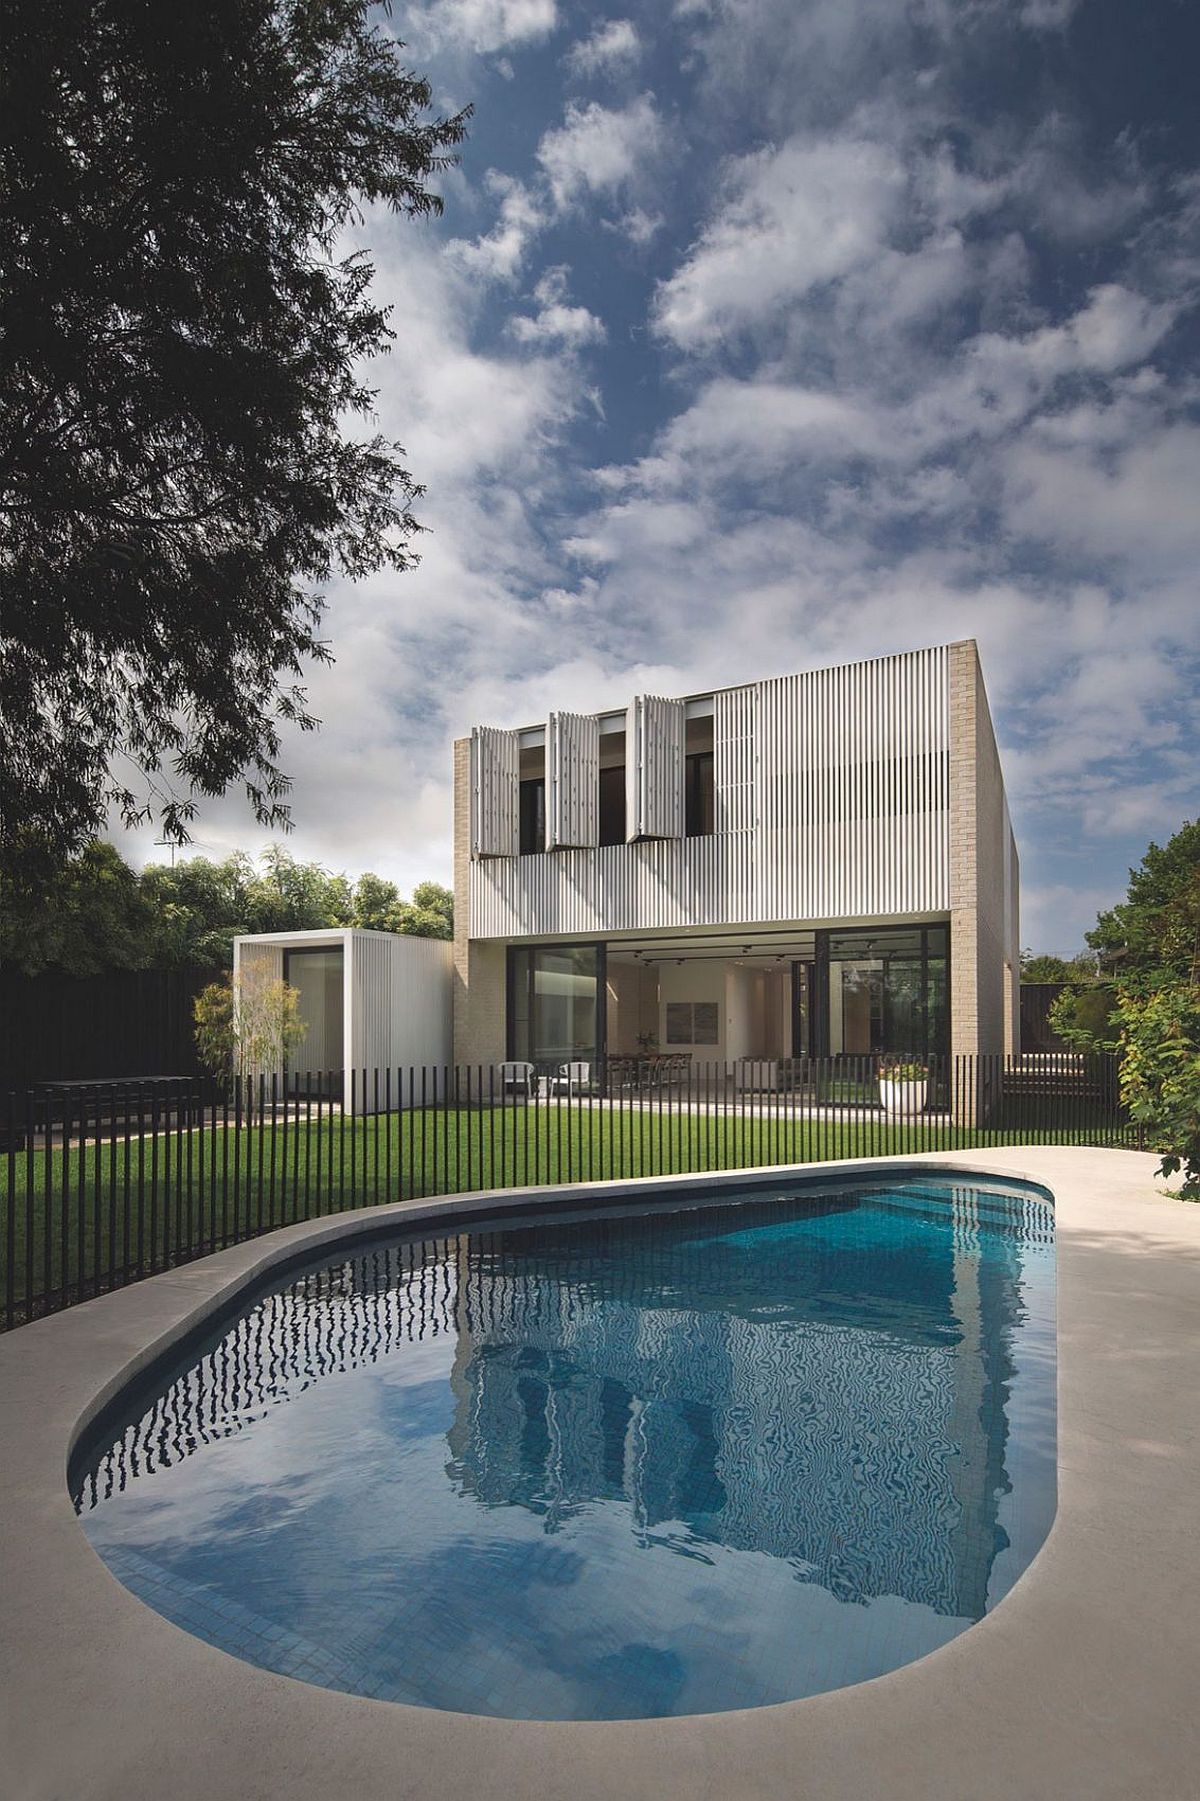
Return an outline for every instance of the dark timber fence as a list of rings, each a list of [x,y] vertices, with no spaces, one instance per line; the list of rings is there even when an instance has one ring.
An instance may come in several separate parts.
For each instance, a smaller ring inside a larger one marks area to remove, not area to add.
[[[511,1086],[499,1067],[354,1070],[344,1096],[340,1074],[311,1076],[289,1092],[279,1076],[242,1079],[220,1094],[196,1079],[68,1084],[9,1094],[0,1130],[0,1323],[5,1329],[294,1221],[383,1202],[445,1193],[1030,1143],[1138,1146],[1142,1140],[1120,1107],[1115,1058],[1069,1055],[944,1059],[886,1096],[873,1059],[852,1057],[706,1065],[675,1057],[613,1059],[598,1080],[532,1073]]]
[[[1050,1023],[1050,1012],[1054,1003],[1069,984],[1059,982],[1028,983],[1022,981],[1019,992],[1020,1004],[1020,1042],[1027,1054],[1031,1052],[1065,1051],[1068,1047]]]
[[[140,970],[113,970],[82,978],[54,971],[31,976],[0,967],[0,1089],[71,1080],[180,1076],[201,1077],[201,1068],[196,1055],[193,1010],[194,997],[220,974],[211,969],[175,967]]]

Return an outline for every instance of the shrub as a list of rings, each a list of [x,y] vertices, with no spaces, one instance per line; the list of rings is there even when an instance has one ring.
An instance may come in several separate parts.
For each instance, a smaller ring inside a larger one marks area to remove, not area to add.
[[[893,1082],[923,1082],[927,1080],[928,1072],[926,1066],[921,1062],[896,1058],[885,1058],[878,1064],[878,1075],[880,1079]]]
[[[1200,1199],[1200,987],[1172,986],[1145,996],[1124,995],[1116,1016],[1121,1032],[1121,1096],[1133,1119],[1144,1126],[1154,1148],[1163,1153],[1159,1174],[1169,1178],[1182,1168],[1185,1178],[1182,1192],[1188,1199]]]
[[[279,978],[270,978],[244,971],[237,980],[228,979],[208,986],[194,999],[195,1033],[198,1053],[206,1068],[219,1078],[244,1077],[281,1070],[289,1052],[303,1041],[309,1027],[299,1016],[300,992]]]

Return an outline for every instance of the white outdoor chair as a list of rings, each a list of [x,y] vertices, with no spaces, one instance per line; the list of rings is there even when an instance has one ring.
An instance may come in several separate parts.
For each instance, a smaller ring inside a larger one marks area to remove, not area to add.
[[[520,1092],[531,1099],[535,1093],[536,1073],[536,1065],[528,1061],[512,1060],[503,1062],[498,1065],[501,1093],[510,1092]]]
[[[553,1083],[555,1093],[565,1088],[568,1095],[589,1090],[591,1086],[591,1067],[588,1061],[569,1061],[560,1065]]]

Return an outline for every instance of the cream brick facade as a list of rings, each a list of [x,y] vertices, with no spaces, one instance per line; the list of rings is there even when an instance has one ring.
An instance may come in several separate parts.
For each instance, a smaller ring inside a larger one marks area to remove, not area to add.
[[[1019,1048],[1019,865],[1006,802],[1001,768],[976,645],[971,639],[950,646],[950,806],[951,1054],[1014,1054]]]
[[[455,895],[454,974],[454,1056],[457,1065],[490,1067],[505,1059],[505,1035],[506,950],[503,944],[469,939],[468,887],[470,863],[470,739],[459,739],[454,744],[454,887]]]

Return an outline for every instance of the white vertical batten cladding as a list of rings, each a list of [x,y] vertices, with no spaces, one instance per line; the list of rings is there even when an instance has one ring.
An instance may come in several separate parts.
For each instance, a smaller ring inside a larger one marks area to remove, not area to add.
[[[487,727],[474,727],[471,736],[470,770],[471,816],[471,851],[473,857],[505,857],[518,855],[519,847],[519,738],[516,732]]]
[[[596,716],[554,711],[549,715],[546,732],[546,850],[597,846],[599,837],[599,759],[600,741],[599,720]]]
[[[383,1070],[412,1066],[440,1067],[452,1061],[452,946],[450,941],[401,935],[354,932],[348,945],[352,1061],[362,1070]],[[371,1108],[374,1104],[373,1091],[367,1096]]]
[[[254,970],[275,978],[282,977],[284,953],[290,948],[340,948],[343,953],[343,1080],[347,1107],[353,1094],[357,1111],[375,1111],[374,1069],[380,1070],[379,1106],[383,1106],[388,1098],[386,1070],[412,1066],[443,1067],[452,1062],[453,950],[451,941],[349,928],[241,937],[234,940],[234,972]],[[401,1098],[393,1086],[391,1097],[395,1105]],[[368,1072],[365,1094],[362,1071]],[[302,1057],[293,1066],[304,1067]]]
[[[714,835],[592,848],[470,864],[469,936],[488,938],[588,933],[774,920],[812,920],[940,913],[949,910],[949,664],[945,646],[718,691],[714,696]]]
[[[637,696],[628,708],[626,731],[626,837],[629,842],[641,839],[682,838],[685,826],[684,795],[685,702],[653,696]]]

